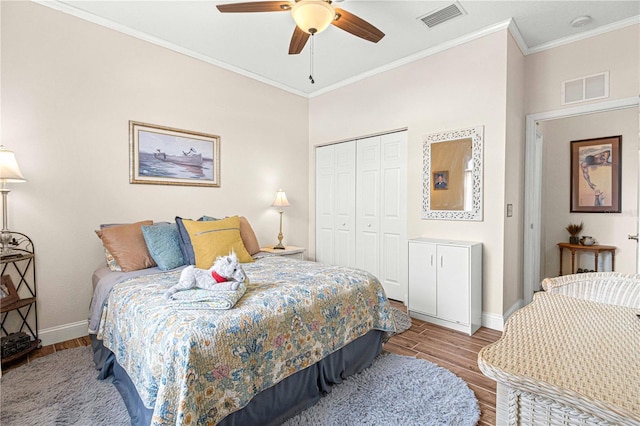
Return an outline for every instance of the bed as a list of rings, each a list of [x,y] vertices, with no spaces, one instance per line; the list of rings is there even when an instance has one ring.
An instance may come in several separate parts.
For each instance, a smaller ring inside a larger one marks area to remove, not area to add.
[[[163,295],[165,290],[176,283],[184,266],[168,270],[152,267],[126,272],[114,271],[103,265],[93,275],[94,291],[90,309],[89,330],[94,351],[94,360],[102,378],[113,376],[114,383],[124,400],[134,425],[247,424],[278,424],[312,405],[335,384],[369,366],[381,351],[385,334],[395,330],[390,305],[378,280],[365,271],[258,253],[252,256],[253,262],[243,264],[248,279],[239,298],[230,309],[221,309],[204,301],[168,301]]]

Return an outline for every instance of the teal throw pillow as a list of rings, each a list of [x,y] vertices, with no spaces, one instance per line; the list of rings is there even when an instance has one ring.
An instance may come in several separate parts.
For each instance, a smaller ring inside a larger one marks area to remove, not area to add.
[[[168,270],[185,265],[181,249],[180,249],[178,229],[176,224],[158,224],[160,225],[142,226],[142,232],[150,254],[158,266],[162,270]]]

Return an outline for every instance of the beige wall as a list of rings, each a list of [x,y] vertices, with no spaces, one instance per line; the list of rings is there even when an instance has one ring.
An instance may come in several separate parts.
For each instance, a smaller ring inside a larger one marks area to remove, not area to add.
[[[278,213],[270,204],[279,186],[286,190],[291,206],[284,215],[284,243],[306,247],[308,231],[308,100],[194,59],[44,7],[29,2],[2,2],[2,135],[2,144],[14,150],[27,183],[10,185],[9,227],[33,237],[37,254],[39,327],[45,340],[64,337],[65,333],[85,332],[93,269],[104,260],[100,242],[94,232],[100,223],[137,221],[142,219],[171,220],[177,215],[191,217],[241,214],[248,217],[263,245],[277,243]],[[129,184],[129,119],[213,134],[221,136],[221,188],[209,188]]]
[[[525,97],[525,58],[513,38],[509,35],[508,40],[506,85],[507,89],[505,157],[505,174],[504,254],[503,312],[508,313],[520,306],[523,296],[523,258],[524,236],[523,231],[524,213],[524,137],[525,119],[524,115]],[[507,217],[506,210],[509,203],[512,207],[512,217]]]
[[[544,112],[565,108],[561,104],[561,86],[563,81],[608,71],[610,72],[610,99],[618,99],[638,95],[640,70],[640,25],[635,24],[628,27],[527,56],[526,61],[527,93],[527,114]],[[601,98],[587,103],[603,102]]]
[[[628,239],[627,235],[636,233],[638,208],[638,115],[635,107],[627,109],[549,121],[543,124],[544,142],[543,194],[544,236],[544,277],[558,276],[559,266],[558,242],[568,242],[569,235],[564,228],[570,223],[584,223],[583,235],[593,236],[600,244],[616,246],[615,270],[620,272],[634,273],[636,269],[636,242]],[[622,135],[621,168],[622,212],[609,214],[597,213],[569,213],[570,185],[570,144],[572,140],[579,140]],[[576,267],[594,268],[593,254],[584,254]],[[571,266],[569,252],[565,251],[563,273],[568,274]],[[610,268],[610,259],[607,257],[605,266]]]
[[[557,242],[568,240],[568,235],[564,229],[568,223],[583,220],[587,231],[604,244],[611,244],[619,247],[616,258],[616,271],[635,272],[636,243],[627,239],[627,235],[637,233],[638,209],[637,199],[638,183],[638,107],[628,110],[548,121],[541,121],[539,125],[544,135],[542,228],[541,233],[541,272],[543,276],[557,276],[559,269]],[[640,25],[637,24],[525,57],[525,71],[527,84],[526,101],[526,114],[532,114],[553,111],[557,114],[562,114],[562,110],[619,99],[637,97],[640,84]],[[623,214],[569,214],[569,141],[623,134],[623,165],[622,194]],[[609,70],[610,76],[610,98],[563,106],[561,102],[561,85],[563,81]],[[592,262],[585,258],[583,266],[592,267]],[[600,232],[600,227],[612,232]],[[566,271],[571,267],[566,263]]]
[[[310,147],[393,129],[408,127],[408,183],[407,188],[408,238],[429,237],[479,241],[484,244],[483,257],[484,275],[483,312],[502,316],[503,274],[503,244],[505,169],[505,146],[507,41],[508,35],[506,30],[473,41],[404,66],[366,79],[310,100]],[[468,221],[421,220],[422,184],[422,137],[428,134],[477,126],[484,125],[484,220],[480,222]],[[312,151],[309,161],[311,181],[314,175],[314,157]],[[315,206],[312,189],[310,196],[310,212],[312,219]],[[311,248],[314,242],[312,225],[310,231]]]

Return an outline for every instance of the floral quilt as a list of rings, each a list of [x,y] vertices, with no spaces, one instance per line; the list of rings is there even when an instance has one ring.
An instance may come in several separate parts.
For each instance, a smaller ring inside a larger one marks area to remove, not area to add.
[[[98,337],[115,355],[118,362],[130,376],[145,406],[153,409],[152,425],[215,424],[231,413],[244,407],[254,395],[320,360],[373,329],[395,331],[389,303],[378,279],[365,271],[271,256],[243,265],[249,281],[245,292],[231,310],[208,309],[195,302],[178,303],[169,301],[163,297],[164,290],[178,282],[180,270],[131,279],[115,285],[104,306]]]

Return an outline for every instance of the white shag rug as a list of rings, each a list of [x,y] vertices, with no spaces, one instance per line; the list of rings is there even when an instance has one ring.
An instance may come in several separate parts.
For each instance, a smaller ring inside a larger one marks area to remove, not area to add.
[[[376,359],[371,367],[333,387],[330,393],[313,406],[287,421],[285,426],[374,425],[476,425],[480,415],[477,399],[465,382],[449,371],[424,360],[384,352]],[[0,423],[4,426],[45,426],[54,425],[107,426],[130,425],[130,420],[121,397],[109,380],[97,381],[90,347],[64,350],[3,373],[0,383],[1,402]]]

